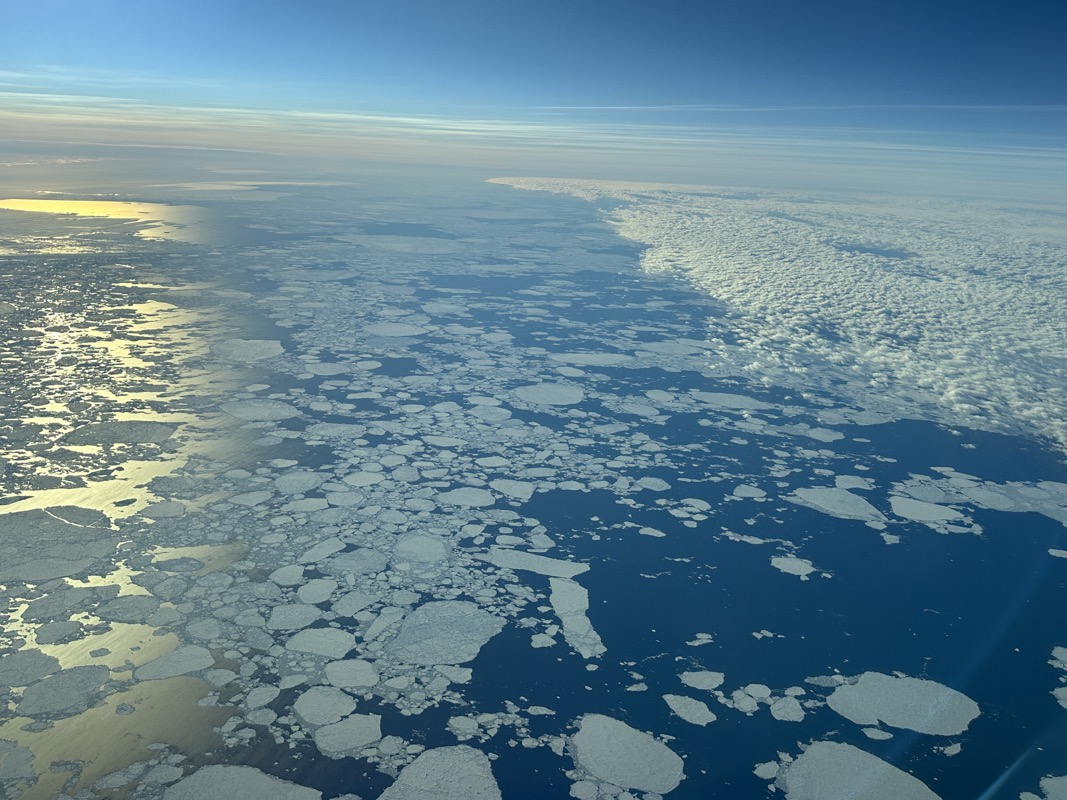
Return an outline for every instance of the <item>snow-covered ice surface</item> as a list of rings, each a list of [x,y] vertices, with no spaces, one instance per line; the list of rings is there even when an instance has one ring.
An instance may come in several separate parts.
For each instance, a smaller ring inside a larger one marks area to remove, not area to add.
[[[994,784],[1009,797],[1060,797],[1067,764],[1059,731],[1067,701],[1067,654],[1059,611],[1067,598],[1067,475],[1062,458],[1063,382],[1052,328],[1063,306],[1063,230],[987,202],[814,198],[538,180],[510,181],[540,194],[460,178],[434,185],[415,172],[354,185],[306,186],[255,206],[255,243],[214,247],[129,236],[129,227],[84,228],[84,221],[0,211],[7,250],[0,252],[0,376],[5,381],[0,548],[3,624],[0,646],[0,784],[6,797],[486,798],[835,797],[977,797]],[[238,197],[212,212],[252,217]]]

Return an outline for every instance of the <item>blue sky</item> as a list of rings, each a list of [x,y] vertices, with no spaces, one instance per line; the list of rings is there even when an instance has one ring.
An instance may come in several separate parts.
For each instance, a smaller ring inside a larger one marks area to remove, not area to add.
[[[84,116],[95,107],[131,120],[149,106],[323,113],[395,119],[452,119],[498,126],[518,122],[554,126],[573,138],[581,126],[642,136],[654,130],[689,138],[707,133],[835,136],[914,143],[953,141],[969,145],[1064,147],[1067,136],[1067,4],[1030,0],[1007,4],[962,3],[957,0],[726,0],[540,0],[531,3],[506,0],[391,0],[371,3],[360,0],[224,0],[134,4],[112,0],[21,0],[4,4],[0,29],[0,108],[21,110],[20,136],[30,116],[60,108]]]

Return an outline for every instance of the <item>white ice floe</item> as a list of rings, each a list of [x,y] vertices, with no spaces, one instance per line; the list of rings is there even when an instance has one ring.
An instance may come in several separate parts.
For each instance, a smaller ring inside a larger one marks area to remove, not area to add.
[[[819,571],[809,560],[803,559],[791,555],[789,556],[775,556],[770,559],[771,565],[776,569],[784,573],[797,576],[802,580],[808,580],[811,573]]]
[[[156,680],[169,678],[209,668],[215,664],[215,658],[208,649],[198,645],[184,645],[136,669],[133,676],[139,680]]]
[[[478,555],[475,557],[501,568],[531,572],[547,576],[570,579],[588,571],[590,566],[584,563],[572,562],[552,558],[528,552],[496,547],[491,547],[488,553]]]
[[[353,714],[344,719],[316,729],[313,737],[316,745],[323,754],[331,758],[340,758],[346,756],[356,756],[366,747],[382,738],[380,726],[381,716],[374,714]]]
[[[508,497],[524,502],[531,498],[535,489],[535,485],[528,482],[509,479],[497,479],[490,481],[489,485],[495,490]]]
[[[314,489],[324,482],[330,476],[310,470],[292,470],[276,477],[274,483],[279,492],[288,495],[302,494]]]
[[[952,508],[911,498],[892,495],[890,501],[892,510],[895,515],[908,519],[924,522],[940,522],[961,519],[964,515]]]
[[[600,657],[607,649],[586,615],[589,605],[588,591],[575,582],[564,578],[552,577],[550,581],[550,602],[563,627],[564,637],[569,645],[585,658]]]
[[[139,420],[121,420],[94,423],[78,428],[65,436],[64,440],[69,444],[82,445],[102,445],[120,443],[144,443],[161,444],[171,437],[176,429],[175,425],[155,421]]]
[[[711,711],[705,703],[687,696],[672,694],[664,694],[663,699],[675,714],[687,722],[695,725],[704,726],[717,719],[716,715]]]
[[[725,673],[702,670],[700,671],[689,671],[681,673],[680,678],[681,682],[690,687],[707,691],[712,691],[719,688],[725,680]]]
[[[92,703],[98,690],[109,679],[109,670],[103,666],[76,666],[55,673],[29,686],[24,692],[15,710],[16,714],[20,716],[55,715],[68,716],[81,710]]]
[[[1055,647],[1052,652],[1052,656],[1049,662],[1050,665],[1067,673],[1067,647]],[[1067,709],[1067,685],[1061,685],[1051,692],[1061,706]],[[1067,681],[1067,674],[1061,678],[1061,681]]]
[[[614,366],[628,361],[632,358],[625,354],[598,352],[568,352],[564,353],[549,353],[549,358],[555,361],[582,366]]]
[[[585,394],[581,387],[570,384],[548,383],[546,382],[519,387],[515,389],[515,395],[522,401],[536,405],[572,405],[580,403],[584,399]]]
[[[834,487],[812,487],[797,489],[794,493],[798,503],[811,507],[826,514],[840,518],[861,520],[872,522],[885,522],[885,516],[866,500],[845,489]]]
[[[41,582],[57,578],[77,575],[99,560],[113,556],[118,539],[110,529],[108,518],[99,512],[74,506],[62,506],[0,515],[0,539],[3,543],[3,557],[0,561],[0,582],[15,581]]]
[[[469,601],[438,601],[423,604],[405,618],[397,636],[386,645],[385,653],[407,663],[428,666],[438,664],[452,665],[464,663],[476,658],[481,648],[503,628],[504,621]]]
[[[447,559],[451,551],[450,545],[439,538],[423,534],[405,534],[399,538],[394,549],[394,561],[398,561],[422,563],[433,563]]]
[[[222,404],[222,410],[238,419],[246,421],[278,421],[302,415],[300,411],[292,405],[281,401],[269,399],[233,400]]]
[[[596,778],[618,787],[662,794],[668,793],[678,786],[684,776],[682,759],[664,744],[648,734],[633,728],[619,720],[599,714],[587,714],[577,721],[579,731],[571,737],[575,761],[580,768]]]
[[[164,791],[164,800],[265,800],[321,800],[321,792],[270,776],[253,767],[245,766],[214,765],[201,768]]]
[[[329,725],[337,722],[355,710],[356,702],[352,697],[339,689],[331,686],[313,686],[298,696],[293,705],[293,711],[302,722],[311,726]]]
[[[403,769],[395,782],[382,793],[379,800],[501,800],[500,790],[493,775],[488,757],[482,752],[466,745],[430,749],[422,753],[410,764]]]
[[[805,716],[805,712],[799,700],[793,696],[784,696],[774,700],[771,704],[770,709],[771,714],[776,720],[799,722],[803,720]]]
[[[780,768],[775,784],[791,800],[840,800],[845,797],[854,800],[939,800],[938,796],[915,777],[870,754],[851,745],[828,741],[819,741],[808,746],[800,756]]]
[[[355,645],[355,638],[352,633],[335,628],[312,628],[299,631],[289,639],[285,646],[289,651],[306,653],[322,656],[336,660],[344,657]]]
[[[373,686],[380,680],[379,672],[372,663],[362,659],[349,659],[326,664],[325,671],[327,679],[332,685],[343,688],[361,688]]]
[[[1035,794],[1030,792],[1022,792],[1019,796],[1019,800],[1067,800],[1067,776],[1048,776],[1041,779],[1040,784],[1041,796]]]
[[[485,507],[493,505],[496,501],[496,497],[487,490],[474,487],[462,487],[439,494],[437,498],[440,502],[450,505],[465,507]]]
[[[401,322],[379,322],[364,327],[364,331],[368,334],[374,336],[403,338],[419,336],[428,332],[427,329],[419,326]]]
[[[54,656],[48,655],[36,649],[28,649],[6,654],[0,660],[0,686],[12,688],[26,686],[46,676],[57,672],[60,668],[60,663]]]
[[[934,681],[909,677],[901,677],[873,672],[866,672],[853,679],[838,686],[828,698],[827,703],[834,711],[859,725],[876,725],[880,723],[927,734],[947,736],[961,734],[980,713],[978,705],[966,695]]]

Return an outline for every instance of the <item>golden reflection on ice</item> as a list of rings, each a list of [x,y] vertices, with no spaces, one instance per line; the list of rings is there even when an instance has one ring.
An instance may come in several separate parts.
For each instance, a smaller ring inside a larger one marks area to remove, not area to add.
[[[126,220],[147,226],[135,232],[137,236],[148,239],[164,239],[197,244],[211,244],[215,238],[213,229],[217,216],[208,209],[196,206],[119,201],[36,199],[12,198],[0,200],[0,209],[7,210],[87,217]]]

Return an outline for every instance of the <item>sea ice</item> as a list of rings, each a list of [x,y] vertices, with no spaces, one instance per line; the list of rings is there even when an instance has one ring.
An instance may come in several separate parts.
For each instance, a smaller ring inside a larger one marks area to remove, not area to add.
[[[349,632],[333,628],[315,628],[301,630],[291,637],[285,646],[289,651],[309,653],[322,656],[336,660],[344,657],[355,645],[355,636]]]
[[[465,745],[431,749],[424,752],[402,770],[396,781],[381,794],[380,800],[501,800],[501,793],[492,772],[488,757],[482,752]]]
[[[429,535],[412,533],[403,535],[398,539],[394,549],[394,561],[401,561],[423,563],[432,563],[447,559],[450,553],[450,546],[443,540]]]
[[[964,515],[952,508],[907,497],[892,495],[890,499],[892,511],[897,516],[916,521],[927,522],[937,522],[961,519]]]
[[[674,713],[682,719],[692,724],[703,726],[718,719],[715,715],[704,702],[686,696],[671,694],[666,694],[662,697]]]
[[[302,494],[314,489],[326,480],[328,476],[314,471],[306,470],[293,470],[277,477],[274,482],[279,492],[288,495]]]
[[[648,734],[633,728],[621,721],[599,714],[588,714],[578,720],[579,731],[572,737],[575,760],[580,767],[599,779],[619,787],[663,794],[676,788],[684,776],[682,759],[665,745]]]
[[[0,658],[0,687],[17,687],[26,686],[46,676],[57,672],[60,668],[59,660],[36,649],[28,649],[7,654]]]
[[[784,791],[788,800],[885,800],[939,800],[938,796],[918,779],[880,759],[851,745],[828,741],[820,741],[812,744],[795,760],[782,766],[775,785]]]
[[[680,674],[680,679],[684,684],[694,688],[708,691],[712,691],[720,687],[725,679],[725,673],[709,671],[687,671]]]
[[[1043,798],[1029,792],[1024,792],[1019,795],[1019,800],[1067,800],[1067,776],[1048,776],[1041,779],[1040,784],[1041,791],[1044,796]]]
[[[214,665],[215,660],[210,651],[200,645],[184,645],[136,669],[133,676],[138,680],[157,680],[169,678],[208,668]]]
[[[72,711],[87,705],[101,685],[109,679],[109,669],[104,666],[76,666],[53,674],[29,686],[25,691],[15,710],[16,715],[31,717],[37,715],[46,715]]]
[[[77,429],[66,435],[64,439],[67,443],[78,445],[102,445],[118,443],[142,443],[161,444],[171,437],[176,429],[175,425],[160,422],[136,420],[123,420],[92,423]]]
[[[775,568],[782,572],[800,577],[801,580],[808,580],[808,576],[812,573],[818,571],[810,561],[792,556],[776,556],[771,558],[771,565]]]
[[[585,396],[584,392],[580,387],[568,384],[548,383],[546,382],[519,387],[515,389],[516,396],[525,402],[536,405],[572,405],[582,402]]]
[[[331,686],[313,686],[301,694],[295,701],[293,705],[293,711],[305,724],[313,726],[328,725],[339,721],[356,709],[356,702],[352,697],[339,689]]]
[[[770,707],[770,712],[775,719],[782,721],[790,721],[799,722],[803,720],[805,712],[799,701],[795,697],[789,696],[784,696],[773,701]]]
[[[321,800],[321,792],[276,778],[250,766],[213,765],[203,767],[167,789],[163,795],[164,800],[265,800]]]
[[[288,604],[275,606],[272,610],[266,623],[266,627],[273,630],[298,630],[308,627],[322,616],[322,611],[313,605],[305,604]]]
[[[437,664],[455,665],[473,660],[484,645],[504,627],[504,621],[469,601],[446,600],[427,603],[417,608],[405,618],[398,634],[385,648],[388,654],[408,663],[429,666]]]
[[[278,421],[302,415],[300,411],[294,407],[281,401],[266,399],[251,399],[225,402],[221,406],[222,410],[234,417],[246,421]]]
[[[543,575],[561,578],[572,578],[589,570],[588,564],[565,561],[522,551],[495,547],[491,547],[488,553],[476,555],[476,557],[501,568],[532,572]]]
[[[331,758],[340,758],[346,756],[355,756],[368,745],[382,738],[380,726],[381,716],[374,714],[353,714],[342,720],[319,728],[314,732],[314,741],[320,752]]]
[[[963,732],[980,713],[977,704],[965,695],[937,682],[909,677],[901,677],[866,671],[852,682],[845,683],[837,687],[827,700],[827,704],[835,711],[858,725],[877,725],[882,722],[890,726],[933,735],[952,736]]]
[[[606,651],[601,639],[593,627],[586,614],[589,606],[588,592],[585,588],[571,580],[552,577],[550,581],[550,603],[563,625],[564,639],[584,658],[598,657]]]
[[[380,676],[374,665],[367,661],[360,659],[351,659],[332,662],[326,665],[325,671],[327,679],[332,685],[343,688],[350,688],[369,687],[378,683]]]
[[[399,322],[380,322],[365,326],[364,331],[368,334],[374,336],[403,338],[406,337],[414,337],[427,333],[427,329],[411,324]]]
[[[63,506],[0,515],[0,582],[16,581],[41,582],[56,578],[73,576],[83,571],[99,559],[113,555],[118,538],[110,529],[110,520],[101,512],[75,506]]]
[[[801,502],[829,515],[841,518],[880,522],[885,521],[885,516],[866,500],[845,489],[834,487],[813,487],[797,489],[794,494]]]
[[[441,502],[446,504],[464,507],[484,507],[493,505],[496,501],[495,496],[487,490],[474,487],[463,487],[439,494],[437,499]]]
[[[535,489],[535,485],[531,483],[509,479],[498,479],[490,481],[489,485],[495,490],[508,497],[524,502],[531,498]]]

